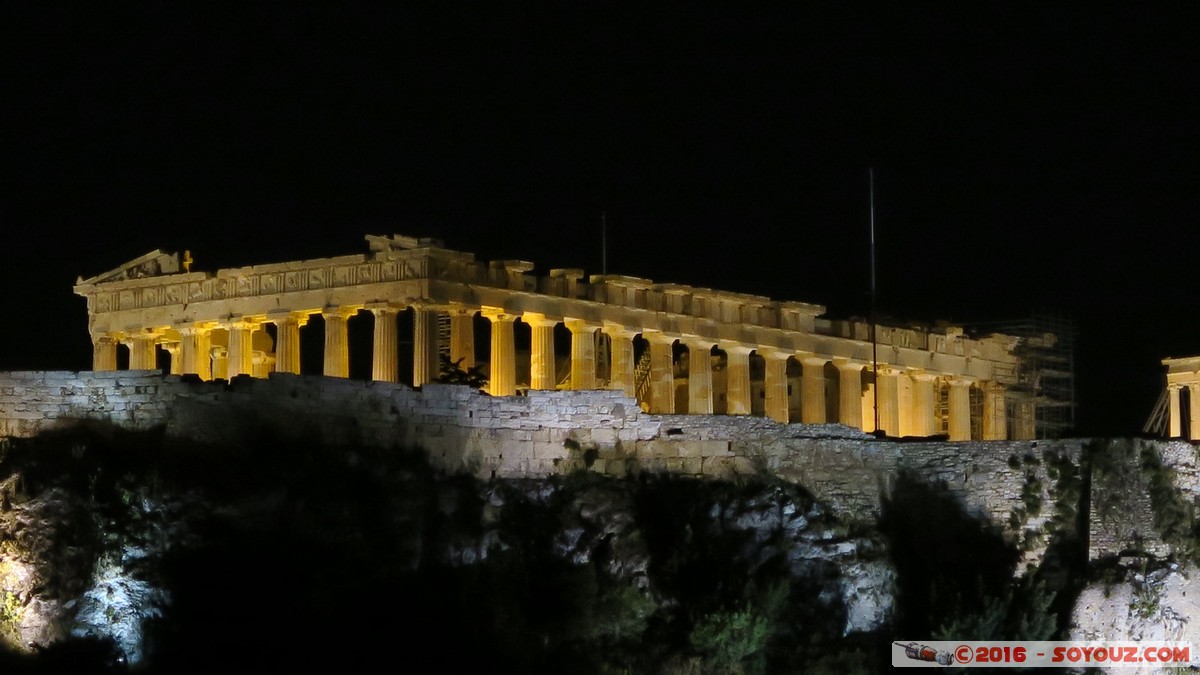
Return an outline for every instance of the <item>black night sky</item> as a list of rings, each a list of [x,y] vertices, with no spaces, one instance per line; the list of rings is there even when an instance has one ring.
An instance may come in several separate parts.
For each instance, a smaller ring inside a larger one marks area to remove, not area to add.
[[[1161,357],[1200,354],[1200,317],[1192,306],[1200,194],[1197,17],[1160,6],[1117,12],[1015,4],[947,4],[938,9],[835,10],[806,2],[790,13],[668,6],[625,11],[606,5],[523,11],[501,5],[464,3],[437,14],[372,3],[337,3],[324,9],[269,3],[234,5],[8,3],[0,11],[1,282],[8,290],[0,340],[1,369],[86,369],[91,365],[84,301],[70,292],[76,275],[91,276],[156,248],[191,251],[200,269],[364,252],[364,233],[434,236],[485,259],[522,258],[549,267],[601,268],[600,213],[607,212],[609,272],[826,304],[834,317],[865,315],[870,307],[867,169],[875,167],[879,309],[899,320],[999,320],[1047,310],[1072,316],[1078,328],[1079,434],[1132,435],[1140,430],[1161,388]]]

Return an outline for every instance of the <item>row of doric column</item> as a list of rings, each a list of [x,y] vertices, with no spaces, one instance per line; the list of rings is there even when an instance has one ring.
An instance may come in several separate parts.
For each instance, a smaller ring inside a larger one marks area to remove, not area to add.
[[[444,311],[450,315],[449,358],[466,369],[475,365],[473,317],[477,311],[490,322],[489,393],[499,396],[515,395],[518,384],[514,330],[517,320],[530,326],[530,389],[543,390],[558,388],[554,330],[561,322],[570,333],[570,389],[597,389],[597,339],[602,333],[609,351],[608,386],[635,398],[637,385],[634,339],[639,336],[647,342],[648,360],[646,408],[653,413],[713,414],[714,410],[714,372],[711,354],[714,347],[724,351],[724,412],[733,415],[752,415],[751,353],[764,359],[763,414],[781,422],[798,421],[810,424],[835,422],[870,431],[875,429],[874,388],[878,388],[878,427],[890,436],[931,436],[942,431],[939,419],[946,418],[951,440],[969,440],[972,434],[970,389],[974,381],[880,365],[872,383],[863,384],[868,363],[690,337],[678,338],[658,331],[531,312],[515,313],[496,308],[413,306],[413,386],[420,386],[438,378],[438,313]],[[300,330],[316,312],[288,312],[259,318],[199,323],[175,327],[179,340],[165,340],[165,327],[119,336],[100,335],[95,340],[94,369],[115,370],[117,340],[129,346],[129,369],[155,369],[157,344],[171,353],[172,373],[191,373],[209,379],[250,375],[264,378],[269,371],[300,373]],[[349,376],[348,320],[363,308],[374,314],[372,379],[391,383],[398,380],[397,317],[402,308],[389,302],[361,307],[334,308],[319,312],[325,322],[323,374],[333,377]],[[990,395],[984,384],[983,438],[1005,438],[1003,397]],[[686,410],[676,410],[674,343],[678,340],[689,349]],[[789,358],[800,364],[800,420],[791,420],[788,369]],[[254,335],[269,323],[276,325],[275,355],[254,349]],[[837,408],[827,402],[827,366],[836,368]],[[227,345],[213,345],[213,331],[226,331]],[[948,409],[939,417],[937,408],[941,399]],[[939,399],[939,387],[949,388]]]
[[[1184,384],[1168,384],[1167,390],[1168,396],[1168,438],[1180,438],[1184,436],[1184,419],[1187,418],[1187,440],[1200,440],[1200,381]],[[1183,410],[1182,391],[1187,390],[1188,405]]]

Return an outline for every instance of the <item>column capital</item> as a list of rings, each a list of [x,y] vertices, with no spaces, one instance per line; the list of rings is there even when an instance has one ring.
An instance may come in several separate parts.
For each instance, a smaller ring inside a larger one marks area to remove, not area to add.
[[[521,321],[533,327],[553,327],[559,322],[558,319],[549,317],[544,314],[533,312],[523,312],[520,317]]]
[[[564,318],[563,322],[566,328],[573,333],[580,332],[589,333],[593,333],[601,328],[601,324],[582,319],[572,318]]]
[[[752,351],[756,351],[757,348],[739,344],[726,345],[722,344],[719,348],[726,352],[727,356],[737,354],[737,355],[748,356]]]
[[[194,322],[175,325],[175,330],[182,335],[191,335],[208,333],[219,327],[219,323],[215,321],[205,321],[201,322]]]
[[[612,337],[630,339],[636,337],[642,330],[635,328],[631,328],[622,324],[609,321],[604,321],[601,329],[604,333]]]
[[[796,358],[803,366],[814,367],[823,367],[832,360],[830,358],[808,353],[799,353]]]
[[[347,319],[357,314],[359,307],[355,306],[342,306],[323,309],[320,313],[323,319],[327,320],[331,319]]]
[[[794,353],[790,351],[773,347],[761,347],[756,350],[759,356],[763,357],[764,359],[777,361],[780,360],[785,361],[794,355]]]
[[[948,383],[954,387],[969,387],[979,382],[974,378],[956,375],[948,378]]]
[[[253,330],[259,328],[266,318],[262,317],[249,317],[244,316],[240,317],[231,317],[230,319],[218,323],[219,328],[232,329],[244,329]]]
[[[662,344],[671,345],[678,339],[677,336],[669,335],[657,330],[642,330],[642,338],[653,344]]]
[[[500,322],[506,322],[511,323],[521,318],[520,315],[506,312],[503,308],[489,307],[482,307],[480,311],[483,316],[493,323]]]
[[[839,371],[862,371],[868,364],[841,358],[835,358],[831,360],[833,364]]]
[[[156,341],[166,333],[167,328],[140,328],[119,333],[121,343],[127,343],[137,339],[150,339]]]
[[[704,350],[711,350],[714,346],[718,344],[716,340],[698,337],[686,337],[680,339],[680,342],[686,346],[691,350],[693,347]]]
[[[312,314],[317,312],[303,311],[289,311],[285,312],[273,313],[266,315],[266,321],[278,325],[287,321],[295,321],[299,327],[307,324]]]
[[[480,311],[480,308],[475,306],[467,306],[460,303],[451,303],[442,310],[451,316],[473,316],[476,312]]]
[[[363,308],[369,311],[376,316],[383,314],[397,314],[403,310],[403,306],[398,303],[390,302],[377,302],[364,304]]]

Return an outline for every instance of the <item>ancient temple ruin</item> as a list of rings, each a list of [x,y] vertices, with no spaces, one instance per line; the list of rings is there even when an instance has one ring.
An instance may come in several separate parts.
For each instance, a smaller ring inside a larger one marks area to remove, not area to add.
[[[1194,441],[1200,440],[1200,356],[1178,357],[1163,358],[1162,363],[1165,369],[1165,387],[1149,419],[1143,428],[1143,432],[1166,438],[1182,438]]]
[[[947,435],[952,440],[1030,438],[1029,410],[1005,393],[1015,383],[1017,338],[996,334],[974,340],[957,327],[925,328],[878,327],[873,344],[869,323],[823,319],[824,306],[614,275],[586,275],[579,269],[552,269],[545,275],[533,274],[534,263],[519,260],[483,261],[431,239],[370,235],[369,253],[204,272],[190,270],[190,258],[155,250],[116,269],[75,283],[74,291],[87,299],[95,371],[116,370],[122,348],[130,370],[152,370],[169,360],[170,373],[198,375],[203,380],[300,372],[300,334],[314,314],[323,318],[323,374],[332,377],[350,376],[349,321],[373,320],[372,379],[395,383],[399,377],[398,318],[405,311],[412,324],[412,385],[418,387],[439,378],[439,352],[468,368],[486,362],[489,394],[509,397],[533,389],[618,389],[652,413],[764,415],[781,422],[839,423],[867,431],[879,430],[893,437]],[[476,354],[476,327],[490,332],[486,353]],[[569,331],[569,348],[556,349],[555,332]]]

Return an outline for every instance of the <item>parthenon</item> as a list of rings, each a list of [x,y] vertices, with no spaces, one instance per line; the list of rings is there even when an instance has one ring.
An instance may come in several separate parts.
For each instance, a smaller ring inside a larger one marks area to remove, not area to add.
[[[950,440],[1032,438],[1032,409],[1005,393],[1016,379],[1015,338],[999,334],[973,339],[957,327],[878,327],[873,341],[869,322],[824,319],[824,306],[616,275],[585,275],[580,269],[552,269],[538,276],[532,262],[517,260],[482,261],[428,238],[367,235],[368,253],[203,272],[190,270],[190,259],[156,250],[108,272],[77,282],[73,290],[87,299],[94,371],[116,370],[123,359],[131,370],[154,370],[167,361],[172,374],[192,374],[204,380],[301,372],[301,330],[318,314],[323,324],[323,375],[348,378],[352,356],[347,332],[351,321],[372,321],[371,379],[396,383],[400,370],[399,315],[411,320],[412,387],[437,380],[441,354],[464,367],[486,366],[488,394],[514,396],[530,389],[612,389],[622,391],[651,413],[763,415],[780,422],[839,423],[867,431],[895,437],[947,435]],[[476,329],[488,332],[486,355],[476,355]],[[569,348],[556,349],[556,334],[569,336]]]

